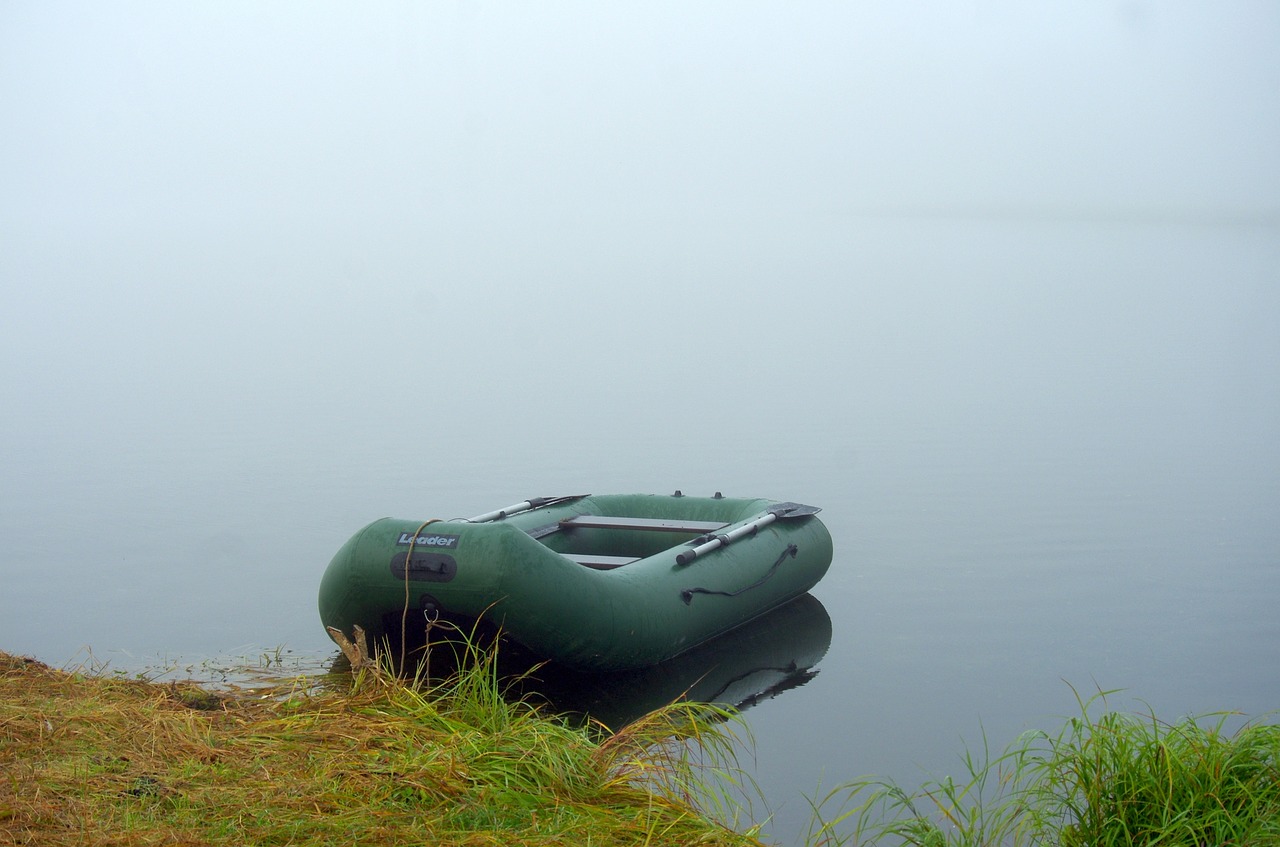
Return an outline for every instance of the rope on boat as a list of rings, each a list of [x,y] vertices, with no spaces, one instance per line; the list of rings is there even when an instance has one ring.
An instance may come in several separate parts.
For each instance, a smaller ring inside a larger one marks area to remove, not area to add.
[[[686,605],[690,605],[694,594],[718,595],[729,597],[736,597],[763,584],[771,578],[788,556],[795,558],[798,552],[798,546],[790,543],[765,574],[758,580],[752,584],[731,592],[707,589],[699,587],[681,590],[681,596]]]
[[[417,528],[412,537],[405,557],[404,572],[404,604],[402,612],[400,640],[400,660],[399,667],[404,670],[406,657],[407,627],[407,621],[410,603],[410,568],[411,558],[418,538],[426,527],[433,523],[441,521],[439,519],[433,518],[425,521]]]

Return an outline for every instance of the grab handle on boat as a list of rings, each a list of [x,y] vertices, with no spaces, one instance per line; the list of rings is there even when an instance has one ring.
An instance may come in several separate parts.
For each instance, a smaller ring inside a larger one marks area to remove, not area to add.
[[[508,516],[525,512],[552,505],[581,499],[590,495],[569,495],[553,497],[535,497],[507,507],[466,519],[470,523],[479,523],[502,519]]]
[[[788,557],[795,558],[798,553],[798,546],[794,544],[788,544],[767,572],[758,580],[751,584],[733,591],[714,590],[701,587],[686,589],[681,591],[681,598],[686,605],[690,605],[694,595],[698,594],[723,596],[733,598],[762,585],[773,576]]]
[[[770,524],[776,520],[806,517],[816,514],[821,508],[790,502],[778,504],[772,507],[764,514],[727,532],[711,537],[706,541],[678,554],[676,560],[676,565],[687,565],[703,554],[727,545],[743,537],[754,534],[761,528]]]

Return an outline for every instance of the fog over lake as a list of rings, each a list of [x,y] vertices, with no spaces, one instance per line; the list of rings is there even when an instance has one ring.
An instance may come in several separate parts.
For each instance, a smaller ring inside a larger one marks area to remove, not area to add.
[[[755,773],[775,813],[771,831],[784,844],[804,830],[805,794],[871,772],[910,783],[957,768],[964,741],[1003,745],[1074,710],[1072,689],[1121,688],[1116,707],[1153,708],[1167,718],[1222,708],[1257,714],[1280,708],[1280,12],[1275,3],[1133,3],[1031,5],[1003,2],[745,4],[2,4],[0,18],[0,649],[68,666],[89,660],[128,670],[276,650],[321,660],[333,652],[315,611],[320,574],[336,549],[370,519],[472,516],[534,495],[682,491],[794,500],[819,506],[837,547],[831,571],[813,592],[831,619],[831,640],[813,678],[743,712],[756,738]]]

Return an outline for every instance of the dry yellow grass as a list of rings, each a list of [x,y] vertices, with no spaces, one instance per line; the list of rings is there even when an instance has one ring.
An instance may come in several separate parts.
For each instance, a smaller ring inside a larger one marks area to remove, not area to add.
[[[368,669],[335,691],[305,679],[261,689],[214,692],[191,683],[155,683],[52,669],[33,660],[0,653],[0,845],[440,844],[487,845],[759,844],[755,839],[712,822],[694,805],[701,789],[696,771],[678,751],[692,738],[716,744],[715,716],[680,707],[653,716],[614,736],[604,737],[503,699],[484,666],[440,689],[426,692]]]

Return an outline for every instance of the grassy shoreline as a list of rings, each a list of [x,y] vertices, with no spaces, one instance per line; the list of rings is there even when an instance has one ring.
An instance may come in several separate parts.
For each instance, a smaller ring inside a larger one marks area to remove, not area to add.
[[[481,657],[445,682],[425,687],[381,671],[354,649],[356,672],[215,689],[187,681],[160,682],[62,670],[0,651],[0,845],[440,844],[445,845],[722,845],[761,847],[759,832],[732,786],[750,778],[737,770],[735,758],[745,727],[734,711],[696,702],[670,705],[615,731],[579,725],[505,698],[492,654]],[[1280,845],[1280,724],[1252,720],[1228,733],[1228,712],[1164,723],[1155,717],[1107,711],[1106,692],[1097,693],[1056,734],[1029,731],[998,755],[963,753],[961,778],[942,777],[910,790],[871,776],[843,784],[812,803],[813,817],[804,843],[822,847],[1014,845]]]
[[[342,687],[320,688],[305,678],[264,688],[213,691],[192,683],[161,683],[56,670],[36,661],[0,653],[0,844],[211,845],[330,843],[336,844],[579,845],[667,844],[758,845],[759,840],[711,820],[694,748],[726,752],[722,709],[685,705],[658,712],[617,734],[582,729],[503,699],[495,677],[481,665],[428,694],[370,668],[355,672]]]

